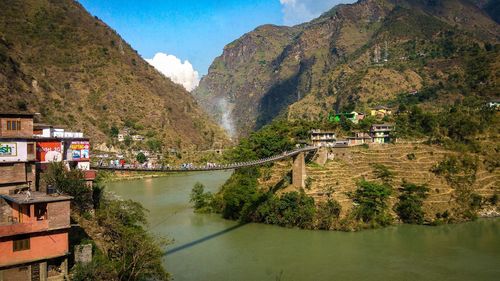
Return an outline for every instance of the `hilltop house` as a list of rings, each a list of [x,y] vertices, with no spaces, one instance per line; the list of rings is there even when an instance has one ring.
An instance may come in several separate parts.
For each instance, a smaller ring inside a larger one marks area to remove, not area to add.
[[[392,110],[384,106],[378,106],[371,110],[371,116],[375,116],[379,118],[382,118],[389,115],[392,115]]]
[[[330,122],[334,122],[336,123],[340,122],[342,116],[343,116],[348,120],[349,120],[355,124],[358,124],[360,120],[364,119],[365,116],[364,113],[361,113],[354,111],[350,112],[345,112],[333,115],[334,114],[330,114],[329,117],[328,116]]]
[[[390,143],[391,141],[391,133],[392,133],[394,129],[394,125],[390,124],[373,124],[370,129],[370,135],[372,138],[373,143],[382,143],[380,144],[386,143]]]

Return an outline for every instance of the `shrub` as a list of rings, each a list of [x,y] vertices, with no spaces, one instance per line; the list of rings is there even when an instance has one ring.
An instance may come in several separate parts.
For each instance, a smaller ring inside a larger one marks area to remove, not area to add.
[[[398,196],[399,202],[395,206],[395,210],[396,212],[403,222],[407,223],[416,224],[422,224],[424,221],[424,213],[422,209],[423,201],[428,195],[429,188],[424,185],[417,185],[412,183],[404,182],[400,188],[399,187],[400,195]]]
[[[213,199],[213,195],[209,192],[204,192],[204,185],[198,182],[194,185],[194,186],[191,192],[190,197],[190,202],[195,204],[194,205],[194,209],[199,212],[207,212],[211,211],[210,206]]]
[[[83,173],[79,170],[67,170],[62,162],[54,162],[50,163],[46,172],[42,174],[42,180],[45,186],[52,186],[56,188],[58,192],[61,192],[69,195],[73,197],[71,203],[75,210],[82,212],[90,210],[93,208],[92,190],[86,184]]]
[[[316,227],[319,229],[323,229],[328,230],[332,228],[333,222],[339,219],[340,214],[341,210],[341,206],[338,201],[330,199],[325,202],[319,203],[316,210],[316,217],[317,223]]]
[[[383,226],[391,224],[391,219],[387,212],[388,206],[387,201],[391,193],[391,187],[385,184],[379,184],[374,182],[370,182],[363,179],[357,183],[357,189],[353,195],[353,200],[357,205],[354,210],[354,213],[357,219],[361,220],[366,223],[372,223],[373,226],[379,225]]]

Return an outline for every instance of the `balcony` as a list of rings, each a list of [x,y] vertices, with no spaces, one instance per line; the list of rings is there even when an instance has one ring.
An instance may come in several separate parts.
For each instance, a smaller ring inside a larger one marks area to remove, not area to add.
[[[12,222],[5,224],[0,225],[0,237],[4,237],[22,234],[46,231],[49,229],[48,220],[42,220],[40,221],[36,221],[24,223]]]

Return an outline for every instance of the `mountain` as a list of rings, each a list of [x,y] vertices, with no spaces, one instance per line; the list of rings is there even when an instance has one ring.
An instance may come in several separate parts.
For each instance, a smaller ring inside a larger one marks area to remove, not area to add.
[[[284,27],[267,25],[259,27],[226,46],[221,56],[216,58],[194,92],[201,105],[227,128],[234,130],[236,136],[243,136],[280,116],[290,119],[325,119],[329,112],[355,109],[365,111],[373,106],[392,102],[405,93],[419,91],[434,98],[429,104],[434,105],[463,97],[466,88],[487,99],[498,95],[498,71],[500,30],[498,24],[475,3],[467,0],[362,0],[353,4],[337,6],[310,22],[291,27]]]
[[[67,127],[73,129],[82,130],[96,142],[104,142],[109,140],[112,126],[118,129],[128,127],[138,133],[161,141],[167,147],[209,148],[215,143],[223,143],[227,141],[226,135],[199,107],[196,102],[188,92],[161,74],[146,62],[112,29],[96,17],[92,17],[76,0],[2,0],[0,4],[0,96],[4,102],[0,104],[0,111],[29,111],[41,113],[42,121]]]

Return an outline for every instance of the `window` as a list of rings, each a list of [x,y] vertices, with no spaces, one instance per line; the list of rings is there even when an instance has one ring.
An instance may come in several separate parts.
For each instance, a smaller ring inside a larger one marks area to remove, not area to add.
[[[38,221],[47,219],[47,204],[36,204],[35,207],[35,216]]]
[[[13,251],[18,251],[29,250],[30,248],[30,238],[28,237],[24,237],[22,238],[21,238],[13,240]]]
[[[30,154],[34,154],[35,152],[34,143],[28,143],[27,146],[27,153]]]
[[[9,120],[7,122],[7,130],[16,131],[22,130],[21,129],[21,121]]]

